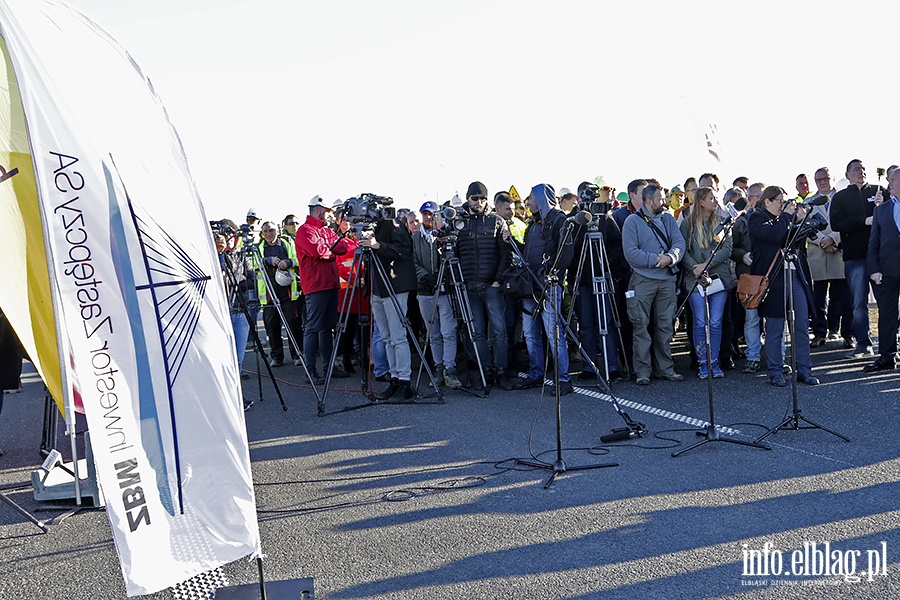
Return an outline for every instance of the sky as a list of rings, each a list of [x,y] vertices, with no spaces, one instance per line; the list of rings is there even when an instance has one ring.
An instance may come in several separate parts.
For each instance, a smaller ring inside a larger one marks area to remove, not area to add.
[[[265,219],[281,220],[288,213],[306,215],[308,199],[318,194],[330,202],[368,192],[393,197],[398,207],[416,207],[427,200],[446,201],[476,179],[485,182],[491,195],[514,184],[522,195],[539,182],[570,188],[598,176],[622,191],[633,178],[657,177],[667,188],[711,169],[727,184],[740,175],[794,191],[794,176],[828,165],[835,179],[842,177],[848,160],[861,158],[874,181],[876,168],[900,162],[900,153],[891,142],[898,126],[888,117],[896,90],[888,66],[898,47],[890,25],[900,17],[900,6],[879,2],[711,2],[481,1],[340,0],[68,0],[125,46],[153,83],[181,137],[208,217],[241,220],[251,206]],[[716,126],[721,163],[708,154],[704,134],[711,123]]]

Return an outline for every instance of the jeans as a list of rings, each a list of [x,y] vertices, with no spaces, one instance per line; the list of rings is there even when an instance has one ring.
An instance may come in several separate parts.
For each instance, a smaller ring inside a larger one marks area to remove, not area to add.
[[[792,284],[794,308],[794,335],[792,343],[799,375],[808,376],[811,372],[810,341],[808,334],[808,326],[809,320],[806,294],[797,276],[792,279]],[[784,336],[785,324],[785,319],[766,317],[765,322],[765,330],[766,336],[764,349],[767,365],[767,372],[770,378],[783,376],[783,364],[785,356]]]
[[[591,288],[580,288],[575,300],[579,323],[579,338],[583,348],[592,361],[596,361],[600,343],[600,336],[603,335],[604,343],[604,353],[606,365],[609,372],[618,371],[617,353],[618,349],[617,330],[613,322],[612,307],[612,295],[603,296],[599,295],[595,296]],[[601,331],[598,314],[602,309],[604,313],[605,331]],[[585,370],[589,369],[590,365],[585,365]],[[599,364],[594,364],[602,371]]]
[[[710,352],[712,359],[711,363],[717,363],[723,337],[723,320],[728,290],[709,295],[709,306]],[[689,298],[693,319],[693,339],[698,359],[701,364],[706,363],[706,337],[705,333],[706,313],[704,298],[699,292],[693,292]]]
[[[250,325],[246,316],[243,312],[231,314],[231,321],[234,335],[237,360],[239,371],[241,370],[250,331]]]
[[[376,322],[382,334],[392,377],[404,381],[409,381],[411,376],[411,361],[410,348],[404,323],[407,311],[409,292],[404,292],[393,295],[402,314],[399,314],[391,297],[383,298],[376,296],[372,296],[372,311]]]
[[[338,288],[325,290],[306,295],[306,328],[304,334],[304,355],[310,375],[314,376],[318,373],[316,359],[317,350],[321,355],[326,369],[333,353],[334,331],[338,319],[337,306]]]
[[[744,334],[744,338],[747,345],[747,360],[759,361],[762,348],[760,325],[760,318],[757,309],[746,309],[745,315]]]
[[[467,291],[472,311],[475,337],[473,341],[482,364],[486,367],[490,364],[486,332],[485,311],[487,311],[491,330],[495,366],[499,369],[505,370],[508,365],[508,347],[506,327],[505,301],[499,288],[488,284],[486,288],[479,292]]]
[[[869,282],[865,259],[856,259],[854,260],[845,260],[844,266],[846,279],[850,288],[853,307],[853,324],[858,350],[871,348],[873,344],[870,337],[868,311]]]
[[[435,308],[434,295],[419,295],[417,299],[422,316],[425,321],[430,340],[433,361],[436,366],[442,364],[447,368],[455,368],[456,364],[457,344],[457,322],[454,316],[449,296],[441,293],[438,297]]]
[[[372,327],[372,352],[373,372],[376,378],[390,373],[390,368],[388,360],[387,351],[377,323],[373,318]]]
[[[544,300],[543,310],[536,314],[537,304],[532,298],[528,297],[523,300],[523,308],[525,312],[524,323],[524,331],[529,357],[529,378],[535,380],[542,380],[545,374],[544,363],[543,333],[546,332],[547,338],[551,341],[557,334],[556,322],[558,322],[558,337],[553,358],[558,359],[559,375],[559,381],[566,382],[570,381],[569,370],[569,362],[564,325],[559,317],[562,300],[562,289],[557,287],[557,298],[555,304],[549,297]]]

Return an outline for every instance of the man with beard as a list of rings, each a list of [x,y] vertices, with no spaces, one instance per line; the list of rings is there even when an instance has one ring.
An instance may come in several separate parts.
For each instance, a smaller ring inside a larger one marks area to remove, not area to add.
[[[624,256],[632,268],[632,274],[626,294],[627,312],[634,327],[633,360],[638,385],[649,385],[651,373],[651,347],[658,371],[655,376],[672,381],[683,381],[683,376],[675,372],[670,343],[673,333],[673,323],[677,300],[676,280],[677,266],[685,251],[685,241],[673,216],[665,211],[662,189],[654,184],[648,184],[642,191],[642,207],[625,220],[622,235]],[[652,339],[648,327],[652,321],[654,327]]]

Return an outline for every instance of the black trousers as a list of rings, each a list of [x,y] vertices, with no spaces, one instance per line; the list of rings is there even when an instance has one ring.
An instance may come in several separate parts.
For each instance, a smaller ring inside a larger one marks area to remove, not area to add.
[[[879,353],[881,357],[888,358],[895,360],[898,348],[898,304],[900,304],[900,279],[884,277],[881,284],[872,286],[878,309]]]
[[[283,324],[276,308],[273,304],[268,304],[263,307],[263,318],[270,349],[270,358],[284,361],[284,353],[282,337],[282,324],[290,329],[298,345],[302,343],[303,338],[298,310],[297,302],[288,299],[281,301],[282,312],[284,313],[285,323]],[[289,344],[291,359],[300,358],[293,346]]]

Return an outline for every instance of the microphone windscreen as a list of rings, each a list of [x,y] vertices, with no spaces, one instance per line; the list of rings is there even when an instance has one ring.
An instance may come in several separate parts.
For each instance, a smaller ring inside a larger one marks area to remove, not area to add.
[[[609,443],[627,440],[636,435],[633,431],[628,429],[625,429],[620,431],[614,431],[613,433],[606,435],[600,437],[601,443]]]
[[[581,211],[575,215],[574,220],[576,224],[584,226],[591,222],[593,215],[588,211]]]
[[[440,212],[444,220],[451,220],[456,217],[457,211],[452,207],[446,207]]]
[[[737,211],[742,211],[747,208],[748,202],[746,198],[741,197],[733,203]]]
[[[819,195],[806,204],[813,206],[821,206],[827,204],[829,200],[829,197],[824,195]]]

